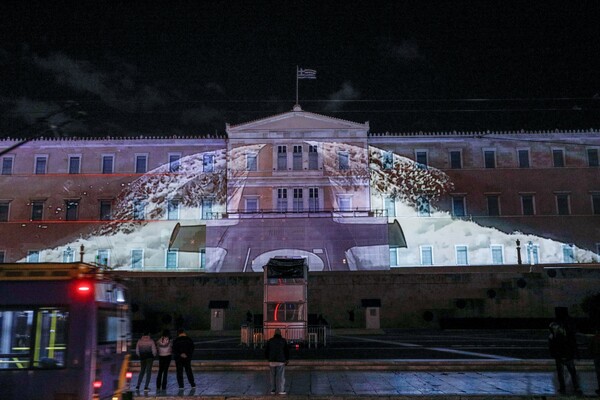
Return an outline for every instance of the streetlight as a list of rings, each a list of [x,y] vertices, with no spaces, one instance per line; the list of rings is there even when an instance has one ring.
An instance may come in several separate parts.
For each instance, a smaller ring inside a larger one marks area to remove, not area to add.
[[[72,262],[74,261],[73,257],[74,251],[70,246],[68,246],[65,251],[65,262]]]
[[[532,241],[529,241],[527,245],[527,252],[529,259],[530,265],[534,265],[534,246]]]

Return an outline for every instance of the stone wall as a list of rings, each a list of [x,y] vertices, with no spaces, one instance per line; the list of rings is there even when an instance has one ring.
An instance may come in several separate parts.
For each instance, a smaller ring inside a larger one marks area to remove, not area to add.
[[[365,310],[362,306],[363,299],[378,299],[381,304],[381,328],[439,328],[441,321],[448,319],[472,319],[476,318],[521,319],[552,318],[555,306],[566,306],[573,317],[586,317],[580,305],[585,297],[600,292],[600,265],[577,265],[567,267],[559,266],[555,268],[535,266],[530,272],[530,266],[398,268],[390,271],[358,272],[309,272],[308,293],[308,314],[321,314],[333,328],[365,328]],[[139,324],[143,321],[155,325],[174,327],[176,319],[189,329],[210,329],[210,301],[226,301],[224,330],[237,329],[246,319],[246,313],[262,314],[263,294],[263,275],[258,273],[220,274],[162,273],[123,273],[130,289],[134,321]]]

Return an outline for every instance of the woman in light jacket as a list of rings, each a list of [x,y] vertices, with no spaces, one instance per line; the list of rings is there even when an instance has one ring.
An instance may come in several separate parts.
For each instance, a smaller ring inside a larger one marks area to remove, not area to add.
[[[157,340],[156,345],[158,351],[159,361],[159,367],[157,379],[156,383],[157,391],[166,391],[168,372],[169,368],[172,357],[172,342],[170,338],[170,331],[166,328],[162,333],[161,337]]]

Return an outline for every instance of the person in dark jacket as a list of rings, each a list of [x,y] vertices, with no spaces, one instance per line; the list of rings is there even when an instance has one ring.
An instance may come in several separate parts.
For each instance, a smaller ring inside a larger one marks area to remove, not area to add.
[[[551,356],[555,359],[557,373],[557,377],[559,384],[559,393],[564,394],[566,391],[564,372],[565,366],[570,375],[575,393],[582,394],[580,387],[574,361],[578,356],[578,351],[576,337],[576,329],[574,323],[568,314],[568,309],[565,307],[555,307],[555,320],[549,325],[549,348]]]
[[[282,337],[280,329],[276,329],[272,338],[267,341],[265,349],[265,357],[269,360],[270,374],[271,394],[286,394],[285,387],[285,365],[287,365],[289,360],[289,349],[286,339]]]
[[[140,372],[137,383],[136,389],[139,390],[145,374],[146,376],[144,391],[148,391],[154,357],[156,357],[157,349],[154,341],[150,337],[150,332],[145,332],[136,344],[136,354],[139,358],[140,362]]]
[[[188,381],[192,388],[196,387],[193,373],[191,367],[191,362],[194,349],[194,343],[192,339],[187,336],[184,330],[181,328],[177,330],[178,336],[173,340],[172,350],[176,365],[176,374],[178,385],[180,390],[183,390],[184,386],[183,379],[183,370],[185,369]]]

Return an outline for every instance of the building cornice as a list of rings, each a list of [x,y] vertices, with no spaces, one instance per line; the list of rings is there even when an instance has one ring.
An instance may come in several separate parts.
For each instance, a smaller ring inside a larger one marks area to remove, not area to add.
[[[491,135],[537,135],[566,134],[596,134],[600,133],[599,129],[591,128],[590,129],[568,130],[554,129],[556,130],[524,130],[502,131],[493,131],[489,130],[483,131],[436,131],[428,132],[424,131],[412,132],[372,132],[368,133],[368,136],[373,137],[420,137],[443,136],[460,136],[475,137]]]
[[[16,137],[6,137],[0,138],[0,142],[17,142],[25,140],[29,142],[39,142],[44,141],[57,142],[84,141],[88,142],[93,141],[131,141],[154,140],[186,140],[209,139],[227,139],[226,134],[209,134],[205,135],[162,135],[146,136],[142,135],[138,136],[131,136],[123,137],[119,136],[91,137],[78,136],[60,137],[40,137],[31,139]]]

